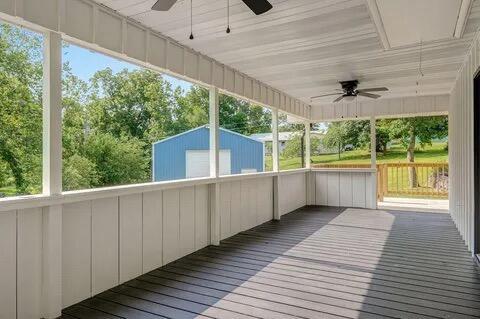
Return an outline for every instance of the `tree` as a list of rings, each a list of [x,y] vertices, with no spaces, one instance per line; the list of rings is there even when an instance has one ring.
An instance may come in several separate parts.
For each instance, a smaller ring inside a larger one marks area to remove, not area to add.
[[[0,24],[0,88],[0,144],[0,160],[7,164],[0,166],[3,168],[8,167],[8,174],[12,176],[18,194],[37,192],[41,191],[42,117],[41,99],[42,79],[41,37],[31,32],[27,31],[4,24]]]
[[[345,141],[347,137],[347,132],[346,134],[345,127],[339,122],[334,122],[329,125],[327,132],[323,138],[322,142],[326,148],[331,149],[337,149],[338,159],[339,161],[341,158],[340,154],[345,144]]]
[[[63,189],[67,191],[70,190],[87,189],[99,184],[98,177],[99,174],[94,163],[87,158],[83,157],[79,154],[75,154],[70,157],[66,158],[63,163],[63,172],[62,176],[63,184]]]
[[[431,117],[421,117],[405,118],[390,120],[385,120],[384,124],[388,129],[392,138],[400,139],[402,143],[407,150],[406,158],[408,162],[414,162],[415,158],[414,151],[415,153],[416,143],[418,142],[422,148],[426,145],[431,145],[433,139],[442,139],[448,136],[448,116],[433,116]],[[409,185],[411,188],[418,187],[418,181],[416,171],[413,167],[409,167]]]
[[[337,149],[338,153],[338,158],[340,161],[340,156],[346,146],[350,145],[355,148],[367,148],[370,144],[370,124],[368,120],[352,120],[350,121],[334,122],[329,124],[328,129],[322,141],[325,147],[331,149]]]
[[[91,186],[107,186],[124,184],[145,182],[148,178],[147,171],[149,160],[145,155],[143,151],[144,144],[137,139],[124,136],[117,138],[108,133],[96,133],[88,136],[85,147],[85,151],[86,157],[95,165],[98,181]]]

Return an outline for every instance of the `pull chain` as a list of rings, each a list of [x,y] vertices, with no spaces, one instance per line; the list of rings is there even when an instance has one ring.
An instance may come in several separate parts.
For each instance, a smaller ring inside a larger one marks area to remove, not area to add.
[[[231,31],[230,26],[229,20],[230,22],[230,0],[227,0],[227,27],[226,32],[228,35]]]
[[[193,40],[194,39],[193,30],[193,0],[190,0],[191,7],[190,16],[190,21],[191,33],[189,37],[190,40]]]

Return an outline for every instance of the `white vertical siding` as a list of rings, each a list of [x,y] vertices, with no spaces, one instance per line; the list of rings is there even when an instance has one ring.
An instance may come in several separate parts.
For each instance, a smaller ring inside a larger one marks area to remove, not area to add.
[[[351,207],[366,208],[376,208],[376,193],[375,189],[376,177],[376,173],[368,172],[363,172],[339,171],[335,172],[321,171],[312,171],[315,175],[315,201],[316,205]]]
[[[16,279],[16,234],[17,220],[16,211],[12,211],[10,212],[4,212],[0,213],[0,270],[0,296],[0,317],[2,319],[7,319],[16,318]]]
[[[451,216],[470,250],[473,248],[474,210],[474,185],[473,146],[473,95],[474,97],[473,85],[474,75],[479,67],[480,56],[479,45],[479,38],[477,34],[472,43],[472,47],[466,58],[462,68],[459,73],[450,97],[449,122],[449,197],[450,203],[449,209]]]
[[[17,318],[38,318],[41,314],[41,302],[40,298],[41,294],[42,268],[42,208],[33,208],[31,209],[19,210],[17,213],[17,309]]]
[[[299,173],[279,175],[279,205],[280,215],[282,215],[295,210],[306,205],[307,193],[307,176],[308,172],[303,172]]]
[[[273,177],[263,177],[259,178],[224,182],[220,183],[220,208],[221,240],[230,237],[241,231],[246,230],[273,219]]]

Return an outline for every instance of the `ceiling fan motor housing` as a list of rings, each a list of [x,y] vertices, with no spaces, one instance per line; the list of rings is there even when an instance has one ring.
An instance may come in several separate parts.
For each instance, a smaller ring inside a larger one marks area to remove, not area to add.
[[[352,80],[348,81],[341,81],[339,82],[341,85],[345,93],[344,95],[347,96],[357,96],[356,91],[355,91],[358,85],[358,80]]]

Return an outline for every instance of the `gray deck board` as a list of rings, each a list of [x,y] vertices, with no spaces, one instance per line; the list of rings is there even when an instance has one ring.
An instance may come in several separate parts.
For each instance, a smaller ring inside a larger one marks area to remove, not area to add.
[[[480,274],[448,214],[362,210],[327,207],[308,207],[283,216],[280,222],[269,222],[224,240],[219,247],[210,246],[64,310],[64,318],[123,318],[142,319],[177,318],[232,318],[239,319],[262,318],[274,319],[309,318],[480,318]]]

